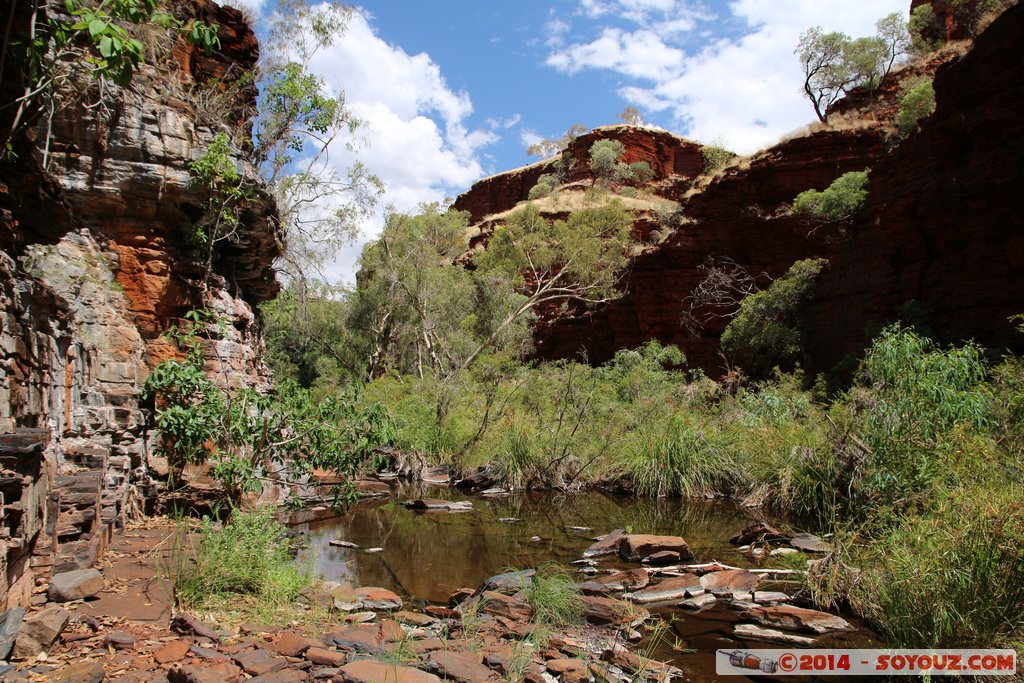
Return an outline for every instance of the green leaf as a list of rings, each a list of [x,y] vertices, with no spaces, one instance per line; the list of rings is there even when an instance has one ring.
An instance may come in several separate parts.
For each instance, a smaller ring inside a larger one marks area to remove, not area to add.
[[[102,56],[108,58],[113,54],[113,42],[110,36],[105,36],[100,40],[99,47],[99,51]]]
[[[91,36],[95,36],[101,33],[106,29],[107,25],[106,23],[98,19],[92,19],[88,24],[88,29]]]

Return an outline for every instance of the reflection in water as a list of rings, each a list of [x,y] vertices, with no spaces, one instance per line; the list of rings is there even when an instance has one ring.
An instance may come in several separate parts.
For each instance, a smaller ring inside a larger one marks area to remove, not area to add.
[[[473,497],[474,511],[462,513],[422,512],[405,509],[399,501],[422,495],[448,499],[468,499],[457,490],[435,489],[424,492],[405,492],[393,499],[365,502],[345,516],[295,528],[306,533],[308,544],[300,559],[313,558],[314,567],[325,579],[395,588],[415,601],[444,602],[458,587],[476,587],[486,578],[508,567],[526,568],[553,561],[567,563],[579,558],[596,536],[616,528],[630,528],[636,532],[683,535],[698,558],[741,564],[746,561],[726,540],[751,520],[735,507],[715,503],[656,501],[594,493],[567,495],[537,493],[495,498]],[[331,539],[348,540],[360,546],[359,551],[328,546]],[[384,547],[382,553],[366,554],[365,548]],[[569,527],[589,527],[593,531],[577,531]],[[517,522],[499,522],[503,518],[517,518]]]
[[[595,536],[621,527],[640,533],[679,535],[686,539],[698,562],[718,561],[735,566],[751,566],[727,539],[752,521],[749,512],[722,502],[654,500],[592,492],[568,495],[547,492],[492,498],[468,497],[456,489],[397,487],[391,499],[364,502],[342,517],[292,527],[306,536],[307,542],[299,561],[311,561],[316,571],[327,580],[348,581],[357,586],[380,586],[394,590],[421,607],[425,602],[446,603],[450,594],[462,587],[476,588],[487,578],[507,568],[528,568],[552,561],[566,564],[580,558]],[[714,649],[740,646],[771,647],[763,643],[741,643],[730,636],[736,613],[721,604],[695,615],[670,606],[651,610],[672,624],[671,639],[678,638],[678,645],[698,652],[683,655],[665,644],[650,653],[660,659],[671,660],[698,680],[714,680]],[[456,513],[411,511],[400,502],[421,497],[473,501],[474,511]],[[823,639],[820,646],[853,647],[864,641],[864,632]],[[344,549],[327,545],[333,538],[354,542],[360,549]],[[601,559],[601,569],[628,567],[614,557]],[[765,588],[793,591],[793,585],[779,584]],[[381,553],[367,554],[365,548],[382,547]],[[569,527],[589,527],[593,531],[577,531]],[[513,523],[498,521],[504,518],[517,518]]]

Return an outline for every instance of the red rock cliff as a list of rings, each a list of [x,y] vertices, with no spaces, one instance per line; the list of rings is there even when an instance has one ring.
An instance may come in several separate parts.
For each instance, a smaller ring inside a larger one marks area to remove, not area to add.
[[[151,54],[129,88],[108,87],[97,105],[63,91],[50,128],[44,120],[17,141],[18,161],[0,163],[0,465],[3,477],[20,477],[24,486],[2,493],[4,526],[0,533],[0,606],[26,603],[34,585],[50,573],[89,565],[102,550],[112,530],[153,501],[153,472],[162,470],[147,441],[139,393],[151,367],[175,351],[161,335],[188,310],[208,306],[229,320],[224,339],[205,348],[211,375],[227,386],[266,386],[270,378],[261,358],[260,325],[253,307],[278,291],[272,264],[280,246],[273,200],[261,190],[247,207],[237,239],[219,251],[209,288],[200,287],[201,269],[185,240],[204,200],[189,183],[188,167],[219,130],[237,130],[239,145],[248,137],[243,105],[224,120],[189,97],[192,90],[233,79],[252,69],[258,54],[257,40],[238,11],[200,0],[174,5],[186,17],[195,15],[220,27],[221,48],[209,56],[170,36],[152,36]],[[8,60],[0,93],[17,92],[16,71]],[[16,33],[24,20],[15,6],[0,12]],[[256,91],[242,88],[237,105],[252,104]],[[237,162],[255,180],[255,173],[239,154]]]

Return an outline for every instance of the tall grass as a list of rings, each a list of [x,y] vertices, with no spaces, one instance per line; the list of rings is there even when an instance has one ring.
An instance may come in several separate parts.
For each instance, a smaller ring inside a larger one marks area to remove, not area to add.
[[[529,583],[523,589],[524,596],[534,611],[534,622],[543,626],[560,627],[579,623],[586,608],[578,591],[572,574],[565,568],[550,562],[539,567]]]
[[[986,647],[1019,645],[1024,637],[1024,503],[1015,489],[1001,491],[968,489],[956,493],[927,514],[900,517],[861,553],[866,580],[856,590],[867,607],[868,615],[891,644],[906,647]]]
[[[182,607],[194,610],[233,613],[238,617],[254,614],[272,621],[278,611],[292,604],[301,591],[313,582],[311,567],[300,567],[293,562],[294,548],[287,538],[287,531],[275,518],[274,507],[266,506],[247,512],[236,511],[227,522],[218,525],[208,519],[201,522],[199,542],[194,546],[179,545],[170,561],[170,578],[174,585],[177,603]]]
[[[680,420],[672,419],[666,424],[641,429],[636,436],[622,465],[623,474],[634,482],[635,490],[642,495],[656,496],[679,495],[687,497],[709,496],[719,492],[729,492],[740,478],[736,465],[720,442],[720,437],[711,425],[698,429]]]

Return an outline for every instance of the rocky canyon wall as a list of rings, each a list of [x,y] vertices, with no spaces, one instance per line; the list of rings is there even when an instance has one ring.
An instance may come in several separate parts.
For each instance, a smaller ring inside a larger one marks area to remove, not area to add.
[[[701,171],[699,145],[648,129],[619,126],[599,129],[576,140],[574,157],[583,158],[595,138],[616,137],[626,144],[626,161],[646,160],[656,169],[657,180],[649,189],[664,198],[679,201],[684,219],[657,243],[644,246],[625,274],[623,297],[597,308],[572,307],[544,314],[533,329],[537,356],[547,358],[585,357],[596,363],[652,339],[681,346],[691,363],[718,377],[726,368],[717,341],[728,320],[690,311],[706,323],[697,334],[683,324],[683,314],[709,260],[728,259],[758,276],[779,277],[797,260],[820,256],[830,260],[805,317],[810,334],[806,367],[820,371],[863,349],[870,331],[898,318],[901,306],[915,301],[944,341],[974,339],[990,347],[1020,347],[1022,341],[1006,318],[1024,311],[1024,207],[1019,194],[1024,166],[1024,48],[1024,6],[1017,5],[988,27],[964,56],[951,49],[892,74],[876,94],[857,92],[834,108],[837,125],[812,129],[709,177],[693,180]],[[816,226],[789,211],[794,197],[806,189],[823,189],[843,173],[871,168],[867,205],[852,224],[840,227]],[[537,165],[488,179],[460,197],[454,207],[469,210],[474,221],[489,230],[495,221],[490,216],[513,208],[544,169]],[[920,130],[899,141],[891,124],[898,108],[902,79],[934,74],[938,110],[921,122]],[[574,180],[590,177],[586,165],[578,165]]]
[[[113,530],[153,505],[157,481],[166,468],[151,449],[140,392],[151,367],[178,352],[162,335],[192,308],[211,308],[227,321],[221,340],[206,343],[207,371],[224,386],[268,386],[269,374],[261,360],[260,325],[253,306],[277,293],[272,263],[280,246],[274,201],[261,189],[247,206],[238,235],[219,251],[208,287],[202,286],[202,270],[186,239],[204,198],[189,181],[188,166],[222,129],[244,141],[248,125],[244,114],[220,115],[192,96],[201,89],[226,88],[254,65],[259,52],[255,37],[238,11],[202,0],[176,9],[220,26],[221,48],[208,55],[169,35],[149,35],[155,54],[125,89],[109,85],[102,95],[60,92],[51,123],[44,116],[18,145],[18,160],[0,165],[0,488],[3,522],[0,526],[0,600],[10,606],[27,603],[37,582],[45,581],[50,573],[89,566],[102,551]],[[252,104],[256,92],[243,87],[232,95]],[[236,163],[254,180],[256,175],[239,154]],[[8,71],[2,89],[6,95],[16,88]]]

